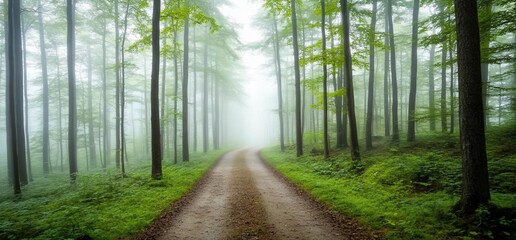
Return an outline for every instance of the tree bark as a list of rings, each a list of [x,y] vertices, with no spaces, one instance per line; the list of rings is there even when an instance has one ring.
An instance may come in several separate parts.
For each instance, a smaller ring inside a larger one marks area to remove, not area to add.
[[[38,9],[39,7],[38,16],[39,33],[40,51],[40,55],[42,72],[43,94],[43,136],[42,153],[43,171],[46,176],[50,172],[49,157],[50,154],[49,149],[49,98],[48,77],[47,56],[46,51],[44,30],[43,19],[42,15],[43,9],[41,4],[41,0],[38,0]]]
[[[273,34],[274,42],[274,53],[276,76],[277,83],[278,105],[279,126],[280,134],[280,148],[282,152],[285,150],[284,136],[283,113],[283,105],[282,86],[281,65],[280,50],[279,37],[277,23],[276,15],[274,12],[273,19],[274,23],[273,27],[274,35]]]
[[[459,109],[461,116],[460,120],[461,136],[462,170],[462,195],[459,204],[460,213],[464,216],[474,214],[476,209],[483,204],[487,204],[490,198],[487,161],[485,140],[482,89],[480,46],[480,38],[478,22],[477,6],[476,1],[462,0],[455,0],[455,11],[457,38],[457,46],[459,85]]]
[[[360,161],[360,154],[358,141],[357,126],[355,113],[354,94],[353,80],[352,67],[352,60],[350,48],[350,21],[349,12],[347,8],[347,0],[340,0],[342,18],[342,22],[344,37],[344,57],[346,80],[348,115],[350,130],[351,152],[352,160],[356,163]]]
[[[103,151],[104,157],[103,168],[106,168],[110,159],[111,154],[110,133],[110,126],[109,122],[110,116],[110,112],[108,109],[108,99],[107,95],[108,89],[107,79],[106,46],[107,23],[105,19],[103,23],[102,46],[102,65],[103,63],[102,71],[103,91],[102,89],[103,99],[103,112],[104,116],[103,123],[103,137],[104,135],[103,141],[104,153]]]
[[[18,135],[14,129],[18,129],[17,125],[21,124],[22,122],[18,120],[16,112],[19,111],[19,105],[16,105],[16,88],[20,87],[19,83],[23,80],[21,73],[22,66],[21,65],[21,42],[19,41],[21,38],[21,24],[20,26],[21,5],[20,1],[12,0],[8,0],[8,34],[7,32],[8,38],[7,45],[8,49],[7,72],[7,104],[8,108],[7,115],[8,119],[7,123],[8,135],[8,143],[10,140],[10,150],[9,148],[11,158],[10,160],[12,168],[12,181],[14,194],[17,196],[21,194],[21,190],[19,162],[18,139]]]
[[[92,75],[93,67],[92,65],[91,50],[89,46],[87,55],[88,61],[88,110],[89,108],[88,115],[88,131],[89,143],[90,167],[95,168],[96,168],[97,159],[96,158],[96,150],[94,133],[93,118],[93,103],[92,98],[93,100],[92,91]]]
[[[203,152],[205,153],[208,151],[209,145],[208,120],[208,66],[208,44],[209,36],[208,29],[206,29],[206,31],[205,36],[206,36],[204,48],[204,74],[203,79],[204,77],[203,86]]]
[[[325,27],[326,23],[325,0],[321,0],[321,10],[322,14],[321,21],[322,43],[322,54],[323,76],[323,127],[324,149],[324,157],[329,159],[329,150],[328,127],[328,90],[327,81],[328,77],[326,51],[326,32]]]
[[[373,4],[371,23],[370,35],[369,39],[370,43],[369,50],[370,50],[369,55],[370,53],[369,60],[369,74],[368,97],[367,104],[366,133],[366,149],[371,151],[373,147],[372,142],[373,113],[374,109],[374,92],[375,70],[375,45],[374,47],[375,42],[376,22],[377,4],[377,0],[373,0],[372,4]]]
[[[444,133],[448,131],[447,128],[447,113],[446,115],[447,110],[446,101],[447,103],[446,96],[446,71],[447,69],[446,64],[447,58],[446,53],[448,48],[447,45],[447,41],[442,42],[441,61],[441,94],[440,107],[441,127],[441,131]],[[444,6],[440,4],[439,8],[441,13],[444,12]],[[445,25],[444,17],[440,19],[441,26]]]
[[[75,0],[67,0],[67,51],[68,73],[69,101],[69,111],[68,134],[68,143],[69,171],[72,182],[75,182],[78,170],[77,161],[77,118],[76,95],[75,62],[75,18],[74,14],[75,8]]]
[[[295,1],[291,1],[292,18],[291,16],[292,24],[293,45],[294,53],[294,60],[295,82],[295,112],[296,134],[296,153],[297,157],[303,156],[303,144],[301,112],[301,99],[300,78],[299,53],[298,36],[297,25],[296,6]]]
[[[155,180],[162,180],[162,163],[160,129],[159,99],[159,79],[160,37],[160,24],[161,0],[153,0],[152,35],[152,62],[151,85],[151,120],[152,142],[152,178]]]
[[[412,35],[412,43],[411,62],[410,91],[409,95],[408,120],[408,142],[415,141],[415,115],[416,103],[417,81],[417,61],[418,33],[419,6],[419,0],[414,0],[413,12]]]
[[[389,80],[389,69],[390,63],[389,59],[390,55],[388,47],[389,47],[389,20],[387,12],[387,7],[385,7],[385,31],[384,29],[385,35],[384,44],[386,47],[384,54],[384,99],[384,133],[385,137],[390,137],[391,133],[391,126],[390,103]]]
[[[431,48],[430,52],[429,69],[429,117],[429,123],[430,131],[434,131],[436,130],[435,105],[435,92],[434,65],[435,49],[436,45],[432,45]]]
[[[391,63],[391,74],[392,96],[392,141],[396,144],[399,140],[398,115],[398,88],[396,70],[396,55],[394,39],[393,21],[392,6],[392,0],[387,0],[387,12],[389,27],[389,41],[391,53],[390,54],[391,60],[390,65]]]
[[[188,119],[189,121],[188,112],[188,81],[189,59],[189,17],[186,17],[184,25],[184,53],[183,74],[182,95],[183,99],[182,104],[183,109],[182,128],[183,133],[182,137],[183,143],[182,141],[183,147],[183,161],[189,161],[189,136]]]

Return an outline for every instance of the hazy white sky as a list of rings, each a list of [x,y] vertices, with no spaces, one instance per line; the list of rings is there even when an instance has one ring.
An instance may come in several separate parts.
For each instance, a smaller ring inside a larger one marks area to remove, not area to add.
[[[276,114],[273,114],[272,110],[277,108],[276,103],[275,86],[275,78],[270,74],[273,67],[269,64],[264,52],[257,50],[253,50],[246,48],[240,48],[239,52],[242,70],[237,72],[238,77],[244,87],[246,96],[244,101],[246,109],[239,113],[243,118],[245,129],[240,132],[246,135],[245,139],[247,145],[259,145],[270,144],[277,138],[274,129]],[[230,22],[235,23],[237,32],[243,45],[262,41],[263,35],[262,31],[257,27],[253,25],[257,14],[262,10],[262,1],[256,0],[232,0],[230,5],[226,5],[220,8],[223,14],[226,15]]]

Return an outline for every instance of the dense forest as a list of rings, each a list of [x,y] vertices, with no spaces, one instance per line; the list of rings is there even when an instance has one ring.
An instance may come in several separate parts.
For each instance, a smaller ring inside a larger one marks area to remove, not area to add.
[[[294,0],[284,1],[190,0],[180,1],[158,0],[42,0],[32,1],[4,0],[1,6],[0,123],[0,239],[51,238],[114,239],[137,235],[157,222],[171,204],[183,199],[205,179],[232,154],[232,150],[258,145],[263,149],[258,158],[330,210],[350,217],[368,231],[364,238],[411,239],[512,239],[516,234],[516,75],[516,2],[509,0],[418,0],[408,1]],[[253,175],[250,160],[243,160],[249,168],[236,164],[231,176]],[[282,238],[257,229],[253,234],[269,239]],[[239,152],[234,159],[254,159]],[[231,234],[214,238],[238,238],[238,233]],[[111,221],[121,221],[123,226],[112,227]]]

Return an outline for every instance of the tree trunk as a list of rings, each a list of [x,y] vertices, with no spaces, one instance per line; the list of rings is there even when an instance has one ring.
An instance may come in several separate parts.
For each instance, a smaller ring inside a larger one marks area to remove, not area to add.
[[[89,139],[90,161],[90,167],[95,168],[96,168],[96,161],[97,163],[96,154],[96,149],[94,137],[93,114],[93,103],[92,98],[93,100],[92,91],[92,73],[93,69],[91,55],[91,50],[89,46],[87,55],[88,61],[88,110],[89,108],[88,114],[89,112],[88,121],[89,125],[88,132]]]
[[[197,134],[197,56],[196,35],[196,29],[194,24],[193,31],[193,151],[197,153],[197,141],[198,143]]]
[[[443,133],[447,132],[447,118],[446,93],[446,69],[447,71],[446,63],[447,59],[446,54],[448,48],[447,45],[447,41],[442,42],[442,49],[441,54],[442,58],[441,63],[441,93],[440,108],[441,126],[441,130]],[[444,6],[440,4],[439,8],[441,13],[444,12]],[[444,27],[445,21],[444,16],[440,21],[442,27],[443,25]]]
[[[174,146],[174,164],[177,164],[177,156],[178,158],[177,149],[177,145],[178,127],[178,123],[177,119],[178,113],[178,100],[179,78],[178,60],[177,53],[178,55],[177,43],[177,31],[174,31],[174,85],[174,116],[173,120],[174,130],[173,142]]]
[[[392,102],[392,141],[396,144],[399,140],[398,117],[398,88],[396,70],[396,56],[394,38],[393,22],[392,5],[392,0],[387,0],[387,13],[389,25],[389,41],[391,53],[390,52],[391,62],[390,62],[391,66]]]
[[[450,37],[449,46],[449,57],[451,62],[450,69],[451,74],[450,75],[450,133],[454,134],[455,128],[455,109],[454,90],[455,92],[454,85],[454,65],[452,59],[453,61],[453,54],[452,41]]]
[[[283,107],[282,86],[281,65],[280,50],[279,37],[277,23],[276,15],[274,12],[273,18],[274,24],[273,28],[274,34],[273,39],[274,37],[274,48],[275,70],[277,83],[278,105],[278,109],[280,137],[280,148],[282,152],[285,150],[284,136],[283,115]]]
[[[115,153],[115,157],[116,167],[120,169],[121,159],[120,157],[121,153],[121,137],[120,110],[120,77],[121,79],[120,72],[120,44],[119,21],[119,0],[115,0],[114,8],[115,12],[115,55],[115,86],[116,90],[115,111]]]
[[[292,18],[291,16],[292,24],[293,45],[294,51],[294,60],[295,82],[295,112],[296,134],[296,153],[297,157],[303,156],[303,144],[301,112],[301,99],[300,78],[299,53],[298,36],[297,25],[296,6],[295,1],[291,1]]]
[[[369,58],[370,62],[369,67],[369,74],[368,97],[367,103],[366,134],[366,149],[371,151],[373,147],[372,142],[373,113],[374,109],[374,104],[373,106],[374,98],[374,92],[375,70],[375,48],[374,44],[375,44],[376,21],[377,5],[377,1],[373,0],[372,4],[373,4],[371,23],[370,35],[369,39],[370,43],[369,49],[370,47]]]
[[[391,126],[390,103],[389,80],[389,50],[390,49],[386,48],[384,54],[384,129],[385,137],[390,137],[391,133]],[[389,20],[387,12],[387,7],[385,7],[385,29],[384,31],[385,33],[384,46],[389,47]]]
[[[8,0],[8,40],[6,44],[8,48],[7,73],[7,104],[8,108],[7,115],[8,119],[7,123],[8,137],[8,143],[10,140],[10,150],[9,148],[11,158],[10,160],[12,168],[12,181],[14,194],[18,196],[21,194],[21,188],[19,168],[19,164],[18,137],[19,136],[14,129],[17,129],[22,122],[18,120],[16,112],[19,111],[19,105],[16,105],[16,96],[17,92],[16,88],[19,88],[22,80],[21,51],[21,27],[20,23],[21,7],[20,1]]]
[[[42,71],[43,93],[43,142],[42,149],[43,171],[46,176],[50,172],[49,161],[49,154],[50,156],[49,147],[49,98],[48,77],[47,58],[46,51],[44,30],[43,19],[42,15],[43,9],[41,4],[41,0],[38,0],[38,9],[39,7],[38,16],[39,33],[40,49],[40,55]]]
[[[429,69],[429,123],[430,131],[435,131],[436,129],[435,108],[435,92],[434,65],[435,49],[436,45],[432,45],[431,48],[430,52]]]
[[[459,83],[459,96],[460,100],[459,109],[461,115],[460,122],[461,133],[462,171],[462,195],[459,204],[460,213],[465,216],[473,214],[478,207],[483,204],[487,204],[490,198],[487,161],[484,128],[484,120],[482,100],[482,88],[480,46],[480,39],[478,22],[477,7],[476,1],[460,0],[455,0],[455,9],[457,40],[457,47]]]
[[[162,163],[160,129],[159,99],[159,79],[160,37],[160,24],[161,0],[153,0],[152,35],[152,62],[151,85],[151,117],[152,139],[152,178],[155,180],[161,180],[162,176]]]
[[[182,141],[183,147],[182,145],[183,155],[183,161],[189,161],[189,136],[188,119],[189,121],[188,112],[188,81],[189,59],[189,16],[185,19],[184,32],[184,53],[183,74],[182,95],[183,99],[182,104],[183,109],[182,128],[183,133],[182,137],[183,143]]]
[[[105,19],[103,23],[102,46],[102,56],[103,66],[102,70],[103,92],[103,112],[104,116],[103,123],[103,133],[104,137],[103,141],[104,149],[104,157],[103,155],[104,161],[103,168],[106,168],[110,159],[111,154],[110,143],[110,126],[109,122],[110,116],[110,112],[108,109],[108,99],[107,95],[108,89],[107,79],[106,46],[106,39],[107,23]]]
[[[408,116],[408,141],[415,141],[415,115],[416,103],[417,81],[417,58],[418,36],[419,0],[414,0],[413,12],[412,35],[412,41],[411,64],[411,74],[409,99]]]
[[[328,75],[326,59],[326,32],[325,27],[326,23],[325,0],[321,0],[321,10],[322,14],[321,21],[322,43],[322,54],[323,76],[323,127],[324,149],[324,157],[329,159],[329,150],[328,127],[328,92],[327,81]]]
[[[354,93],[353,82],[352,65],[352,61],[350,47],[350,21],[349,12],[347,9],[347,0],[340,0],[342,19],[343,30],[344,36],[344,57],[346,80],[348,115],[350,130],[351,152],[352,160],[356,163],[360,162],[360,154],[358,141],[357,126],[355,112]]]
[[[23,109],[24,109],[23,113],[24,129],[24,133],[23,137],[25,146],[25,161],[20,162],[20,168],[23,172],[20,172],[20,180],[22,184],[28,184],[29,181],[33,181],[32,172],[31,160],[30,149],[30,138],[28,116],[29,109],[28,100],[28,94],[27,87],[28,89],[27,68],[26,32],[28,29],[25,28],[24,19],[25,18],[21,18],[22,32],[22,39],[23,51],[22,49],[23,58],[22,56],[23,62],[22,64],[23,68]]]
[[[208,29],[206,29],[206,31],[205,36],[206,36],[204,48],[204,74],[203,79],[204,77],[203,86],[203,151],[205,154],[208,150],[209,146],[208,119],[208,44],[209,36]]]
[[[69,111],[68,134],[69,170],[72,183],[75,182],[78,169],[77,162],[77,115],[76,99],[75,78],[75,18],[74,14],[75,8],[75,0],[67,0],[67,50],[68,72],[69,98]]]
[[[127,160],[127,149],[125,135],[125,44],[127,32],[128,19],[129,7],[129,2],[127,2],[124,19],[124,28],[122,38],[121,49],[121,76],[120,103],[121,101],[120,110],[121,117],[120,120],[120,129],[121,147],[120,149],[121,153],[121,157],[120,161],[121,165],[121,171],[122,177],[125,177],[125,163]]]

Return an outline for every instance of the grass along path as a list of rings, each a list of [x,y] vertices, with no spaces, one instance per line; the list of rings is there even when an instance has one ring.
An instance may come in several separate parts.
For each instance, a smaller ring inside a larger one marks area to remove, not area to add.
[[[361,223],[383,233],[386,239],[487,239],[491,236],[498,239],[514,239],[516,220],[514,213],[516,209],[516,193],[512,176],[516,176],[516,155],[513,150],[514,138],[502,136],[516,135],[516,127],[491,133],[497,141],[488,143],[490,173],[493,203],[504,209],[508,216],[501,216],[491,213],[486,209],[481,209],[476,219],[478,227],[465,229],[461,227],[457,218],[451,211],[453,205],[458,201],[460,194],[460,161],[458,146],[453,144],[455,139],[448,137],[430,137],[426,139],[420,138],[417,144],[394,147],[379,145],[375,151],[364,154],[361,174],[350,170],[352,166],[348,150],[341,152],[333,152],[331,158],[326,160],[321,156],[306,155],[296,159],[294,149],[283,153],[273,149],[262,150],[263,157],[275,168],[289,179],[335,211],[354,217]]]
[[[116,239],[131,235],[144,229],[172,203],[182,197],[203,175],[222,154],[222,150],[205,155],[195,154],[189,162],[171,165],[166,162],[163,171],[163,181],[153,181],[150,177],[150,165],[137,166],[127,171],[127,178],[121,178],[117,171],[111,169],[107,172],[79,173],[76,188],[72,190],[67,174],[60,174],[52,175],[46,178],[37,178],[34,183],[25,188],[21,199],[14,201],[12,195],[0,195],[0,239],[20,239],[24,238],[39,239],[58,239],[88,237],[95,239]]]

